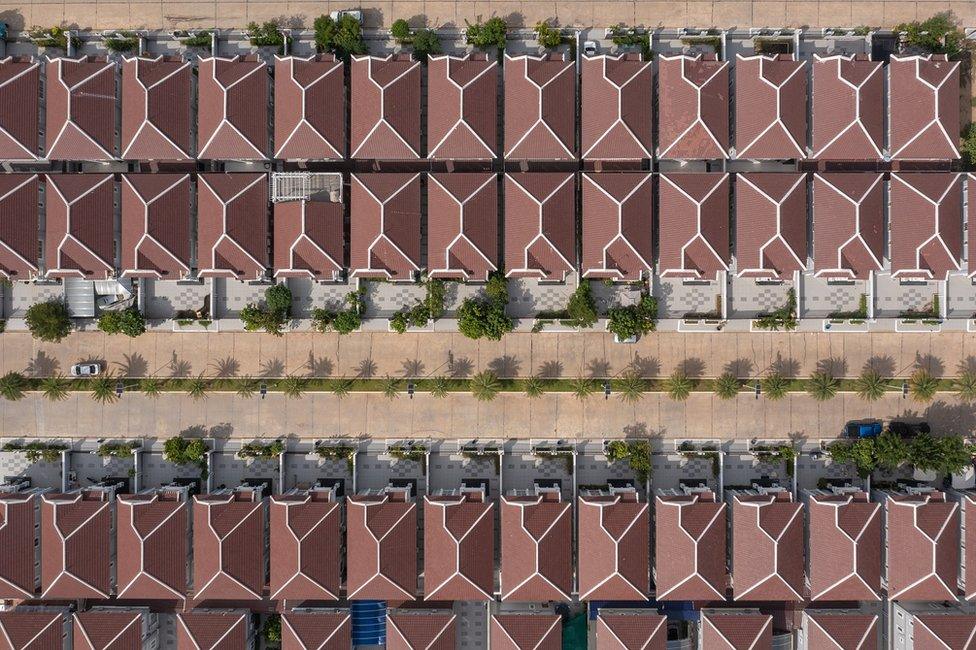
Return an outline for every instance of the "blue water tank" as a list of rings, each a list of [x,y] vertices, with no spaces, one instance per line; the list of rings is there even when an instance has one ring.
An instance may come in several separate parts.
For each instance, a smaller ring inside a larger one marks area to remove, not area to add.
[[[385,601],[371,600],[362,600],[358,601],[351,601],[350,606],[352,629],[352,646],[381,646],[386,644],[386,623],[387,605]]]

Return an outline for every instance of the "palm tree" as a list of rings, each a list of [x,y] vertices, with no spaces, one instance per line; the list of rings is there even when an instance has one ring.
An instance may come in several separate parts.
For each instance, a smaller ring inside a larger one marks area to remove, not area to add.
[[[140,380],[140,386],[144,394],[148,397],[154,398],[158,397],[161,391],[162,383],[159,379],[151,377]]]
[[[186,386],[187,393],[194,401],[198,401],[202,399],[206,399],[209,386],[208,382],[202,374],[194,378],[188,379]]]
[[[431,396],[438,398],[443,398],[448,395],[450,387],[449,381],[444,377],[436,377],[430,381],[430,387],[429,391]]]
[[[647,382],[637,374],[633,372],[628,372],[622,376],[619,382],[620,398],[624,401],[630,403],[636,403],[642,399],[647,388]]]
[[[289,375],[280,382],[279,386],[286,397],[294,399],[300,398],[303,394],[306,387],[307,381],[305,378],[292,375]]]
[[[855,382],[855,390],[862,399],[868,401],[875,401],[881,398],[886,392],[888,382],[876,370],[868,369],[863,372]]]
[[[491,371],[485,370],[475,375],[470,381],[470,385],[472,394],[477,400],[487,402],[492,401],[501,390],[502,385],[498,377]]]
[[[0,377],[0,396],[9,401],[16,401],[23,398],[27,383],[25,378],[22,374],[15,372],[9,372]]]
[[[675,371],[664,381],[664,389],[671,399],[678,401],[684,401],[689,397],[691,392],[694,387],[694,381],[680,369]]]
[[[582,377],[578,377],[570,381],[570,390],[577,399],[584,400],[596,391],[596,384],[593,379]]]
[[[523,385],[525,395],[530,398],[535,398],[540,397],[544,394],[547,382],[544,378],[537,376],[531,376],[525,380]]]
[[[401,383],[400,379],[387,375],[381,384],[381,391],[388,399],[397,399],[399,395]]]
[[[720,398],[726,400],[732,399],[736,397],[742,385],[739,379],[733,373],[725,373],[716,380],[714,387],[714,392]]]
[[[962,373],[955,381],[955,385],[959,398],[966,401],[971,401],[976,399],[976,371],[968,370]]]
[[[105,376],[97,377],[92,380],[90,385],[92,390],[91,395],[92,399],[103,404],[112,403],[118,401],[118,396],[115,391],[115,385],[110,374]]]
[[[928,402],[932,400],[939,388],[939,380],[925,370],[920,369],[915,371],[909,380],[910,392],[915,400],[921,402]]]
[[[340,399],[348,395],[351,391],[353,385],[353,381],[349,379],[339,379],[332,384],[332,392],[336,397]]]
[[[69,393],[68,386],[70,381],[61,375],[56,375],[42,380],[40,387],[44,396],[53,402],[62,401],[67,399]]]
[[[769,399],[778,400],[786,396],[789,389],[790,382],[786,377],[779,373],[775,372],[771,372],[762,379],[761,386],[763,392]]]
[[[257,380],[249,376],[245,376],[238,380],[236,394],[242,398],[252,398],[258,389],[258,384]]]
[[[808,392],[816,401],[826,401],[833,398],[836,394],[839,387],[839,381],[827,372],[814,372],[810,378],[810,384],[808,388]]]

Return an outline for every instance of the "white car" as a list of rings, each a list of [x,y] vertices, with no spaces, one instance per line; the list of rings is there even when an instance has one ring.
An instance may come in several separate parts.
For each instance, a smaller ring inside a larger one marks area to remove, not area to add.
[[[585,41],[583,45],[583,53],[587,56],[591,57],[597,55],[598,46],[595,41]]]
[[[330,16],[334,22],[338,22],[345,15],[349,15],[356,19],[356,20],[361,26],[363,23],[363,15],[361,10],[340,10],[330,12]]]
[[[99,375],[102,371],[102,367],[100,363],[92,362],[87,363],[81,363],[73,365],[70,370],[70,375],[73,377],[89,377]]]

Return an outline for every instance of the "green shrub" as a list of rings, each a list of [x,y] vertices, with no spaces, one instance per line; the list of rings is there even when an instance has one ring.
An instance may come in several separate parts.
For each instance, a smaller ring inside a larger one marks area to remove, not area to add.
[[[195,465],[202,468],[206,468],[208,447],[205,441],[201,439],[190,439],[177,436],[166,440],[164,444],[163,456],[165,460],[177,465]]]
[[[138,48],[139,40],[137,36],[131,32],[120,32],[118,37],[109,38],[104,40],[104,44],[109,51],[117,53],[125,53],[133,51]]]
[[[289,318],[291,314],[292,300],[292,293],[287,284],[279,283],[268,288],[265,292],[265,299],[268,310],[281,315],[285,318]]]
[[[483,23],[479,22],[472,24],[465,20],[466,26],[466,35],[467,43],[475,46],[483,50],[485,50],[491,47],[495,47],[502,51],[505,47],[507,28],[506,24],[502,18],[498,17],[492,17]]]
[[[72,325],[70,316],[66,306],[61,300],[50,300],[33,304],[26,310],[25,321],[33,337],[46,342],[59,342],[71,333]]]
[[[367,48],[362,36],[361,26],[354,16],[344,14],[337,22],[327,15],[322,15],[314,20],[313,27],[315,34],[314,39],[318,49],[335,53],[337,57],[346,58],[351,55],[361,55],[367,53]]]
[[[634,440],[630,441],[614,440],[607,444],[607,454],[608,462],[612,463],[627,460],[639,483],[645,484],[652,471],[651,444],[645,440]]]
[[[593,326],[597,322],[598,318],[596,304],[589,281],[583,279],[570,297],[567,307],[567,312],[574,327],[581,328],[588,328]]]
[[[658,306],[656,298],[647,294],[643,294],[638,304],[633,305],[613,307],[608,310],[608,330],[619,339],[623,340],[647,334],[656,329]]]
[[[180,43],[185,47],[198,47],[207,49],[209,51],[212,45],[212,35],[210,31],[201,31],[188,38],[181,40]]]
[[[292,297],[292,293],[286,284],[276,284],[266,289],[264,302],[260,304],[248,304],[239,312],[246,331],[258,331],[262,330],[277,336],[282,336],[282,329],[290,317]]]
[[[282,642],[282,629],[281,618],[279,614],[269,614],[264,623],[262,630],[262,635],[266,643],[277,646]]]
[[[98,328],[109,335],[120,334],[130,337],[136,337],[146,332],[146,321],[144,316],[134,306],[120,311],[108,311],[100,315],[98,322]]]
[[[428,279],[425,284],[426,292],[427,290],[426,303],[430,320],[439,320],[443,315],[445,310],[446,288],[445,281],[438,279]]]
[[[787,292],[787,297],[786,302],[783,306],[772,312],[760,315],[753,323],[756,329],[777,331],[781,329],[788,331],[796,330],[798,323],[796,308],[796,297],[795,290],[791,288]]]
[[[401,334],[406,332],[409,322],[408,316],[406,312],[400,311],[390,318],[389,323],[390,327],[393,331]]]
[[[426,62],[429,56],[441,54],[443,49],[440,39],[434,31],[429,29],[420,29],[415,32],[412,39],[412,45],[415,59]]]
[[[102,457],[113,457],[123,459],[133,458],[134,450],[138,445],[138,443],[102,443],[96,451],[97,456]]]
[[[270,443],[253,442],[243,444],[241,448],[236,454],[238,458],[243,459],[254,458],[268,460],[274,460],[284,452],[284,444],[280,441],[276,440]]]
[[[966,126],[962,134],[961,152],[966,166],[970,169],[976,168],[976,121]]]
[[[894,32],[905,32],[905,42],[910,46],[918,47],[929,53],[946,54],[951,57],[959,55],[966,46],[965,39],[965,34],[951,12],[941,12],[922,22],[917,21],[899,24],[894,28]]]
[[[284,43],[284,37],[280,31],[278,24],[272,21],[268,21],[261,24],[254,22],[249,22],[246,28],[251,45],[258,47],[281,47]]]
[[[561,31],[556,27],[549,25],[546,21],[541,21],[535,24],[534,30],[537,39],[540,45],[547,49],[554,49],[559,47],[564,41]]]
[[[469,297],[464,300],[458,310],[457,314],[459,331],[465,336],[472,339],[485,338],[491,340],[500,340],[504,334],[511,332],[514,328],[514,321],[505,314],[505,305],[497,300],[491,300]]]
[[[490,300],[507,305],[509,300],[508,285],[507,279],[504,275],[503,271],[499,270],[490,274],[485,287],[485,294]]]
[[[1,449],[6,452],[24,452],[27,462],[34,463],[40,461],[55,463],[61,461],[61,451],[68,449],[66,445],[36,441],[24,444],[20,443],[5,443]]]
[[[407,21],[401,18],[394,21],[391,26],[390,31],[391,38],[402,44],[411,42],[412,31]]]

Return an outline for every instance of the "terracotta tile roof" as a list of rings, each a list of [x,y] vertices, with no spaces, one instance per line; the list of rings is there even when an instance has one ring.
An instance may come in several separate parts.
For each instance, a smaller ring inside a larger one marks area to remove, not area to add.
[[[494,504],[469,501],[462,496],[424,497],[424,600],[493,600],[495,555],[494,546]]]
[[[580,497],[578,507],[578,588],[580,600],[604,600],[635,601],[646,600],[649,587],[649,521],[648,504],[622,500],[619,495],[612,500],[599,500]]]
[[[880,504],[868,502],[866,493],[857,495],[813,496],[808,503],[809,535],[808,541],[809,557],[809,581],[812,601],[880,601],[881,556],[880,552],[882,516]]]
[[[881,62],[875,62],[853,55],[847,57],[840,55],[824,57],[814,54],[812,81],[812,158],[835,160],[877,160],[882,158],[884,111],[884,82]]]
[[[268,146],[268,124],[269,86],[267,68],[264,62],[255,58],[235,56],[231,58],[213,57],[201,59],[198,65],[198,154],[199,159],[250,160],[265,160]]]
[[[583,175],[582,198],[582,275],[587,278],[610,278],[620,280],[636,280],[649,277],[653,274],[652,224],[653,188],[650,173],[601,173]]]
[[[837,650],[876,650],[879,644],[878,619],[877,615],[836,613],[826,610],[822,611],[806,610],[807,621],[807,647]]]
[[[397,614],[387,614],[386,622],[387,650],[454,650],[456,646],[456,615],[449,613],[437,613]]]
[[[263,277],[269,262],[268,247],[268,181],[266,175],[255,173],[206,173],[198,176],[197,208],[198,222],[198,274],[202,277],[231,277],[241,279],[254,279]]]
[[[421,236],[421,187],[419,174],[352,174],[350,230],[350,265],[352,277],[376,277],[394,280],[409,280],[420,270]]]
[[[728,578],[726,563],[726,540],[727,512],[725,503],[715,502],[714,495],[658,496],[655,509],[655,583],[657,600],[724,600]]]
[[[915,615],[914,620],[913,632],[914,636],[914,647],[918,650],[940,650],[944,649],[955,650],[973,650],[976,646],[976,616],[965,614],[933,614],[929,615]]]
[[[274,203],[274,261],[275,277],[306,277],[317,280],[334,281],[338,279],[344,267],[344,241],[343,204],[326,201],[290,201]]]
[[[570,160],[575,158],[575,63],[555,56],[522,56],[512,57],[506,54],[504,80],[504,143],[506,159]]]
[[[260,600],[265,583],[265,553],[264,506],[262,501],[238,501],[233,494],[195,495],[193,505],[193,566],[194,600],[198,602],[206,600]]]
[[[952,173],[892,173],[889,188],[890,252],[892,277],[917,277],[942,280],[948,273],[959,270],[963,246],[962,195],[959,180],[961,175]]]
[[[0,255],[0,276],[9,280],[30,280],[38,275],[39,239],[38,195],[39,183],[37,174],[3,174],[0,178]]]
[[[112,523],[111,502],[91,499],[81,492],[68,494],[47,493],[42,495],[41,556],[41,575],[42,599],[102,599],[110,597],[110,539]]]
[[[349,614],[345,612],[300,613],[292,611],[282,614],[282,650],[348,650],[351,645],[351,619]]]
[[[364,159],[415,159],[420,157],[421,107],[421,74],[420,63],[408,57],[390,55],[386,57],[361,56],[352,58],[350,88],[351,98],[350,157]]]
[[[652,101],[653,69],[651,61],[642,61],[639,56],[621,54],[617,56],[602,55],[582,58],[581,84],[582,104],[580,125],[582,157],[589,159],[614,160],[633,160],[653,158],[652,131]]]
[[[969,237],[967,249],[968,255],[968,273],[970,277],[976,275],[976,237]],[[968,205],[972,206],[976,206],[976,175],[968,173],[967,177]],[[967,227],[969,232],[976,233],[976,209],[970,209],[968,212]]]
[[[38,155],[39,141],[40,64],[35,61],[11,57],[0,59],[0,158],[10,160],[36,160]]]
[[[114,275],[114,204],[113,176],[109,174],[62,174],[45,176],[46,186],[46,264],[48,277],[81,277],[89,279],[105,279]]]
[[[347,540],[346,544],[347,564],[347,598],[351,600],[360,599],[377,599],[393,601],[415,600],[418,582],[417,537],[417,509],[415,503],[391,502],[387,497],[353,496],[347,499]]]
[[[502,601],[529,601],[572,600],[573,578],[571,539],[572,520],[570,503],[545,501],[542,497],[501,497],[501,568],[500,577]]]
[[[178,618],[177,635],[177,650],[239,650],[247,647],[249,611],[233,611],[219,612],[202,611],[198,612],[176,614]]]
[[[192,158],[191,126],[192,118],[192,65],[188,61],[160,56],[155,58],[137,57],[124,59],[122,67],[121,102],[122,106],[121,131],[121,158],[133,160],[187,160]]]
[[[976,544],[971,543],[973,539],[973,535],[967,535],[967,531],[976,531],[976,492],[969,490],[963,492],[960,500],[961,522],[961,536],[964,547],[964,555],[961,559],[963,564],[962,581],[964,585],[964,599],[971,601],[976,599]]]
[[[734,600],[761,601],[802,601],[804,586],[804,520],[802,504],[782,500],[774,495],[735,495],[732,502],[732,567]]]
[[[497,175],[488,173],[429,174],[427,190],[428,218],[427,235],[427,254],[430,277],[480,281],[486,281],[490,273],[498,269],[498,196]]]
[[[32,494],[9,493],[0,495],[0,547],[3,551],[0,555],[0,598],[9,599],[32,598],[35,593],[35,545],[36,541],[35,520],[36,496]]]
[[[958,503],[946,502],[941,492],[934,495],[922,495],[910,497],[897,495],[886,500],[887,554],[887,587],[889,600],[918,601],[932,601],[955,600],[957,596],[957,576],[959,564],[960,533]]]
[[[807,98],[807,80],[805,62],[794,60],[793,55],[764,56],[760,55],[746,57],[736,54],[735,85],[736,119],[735,125],[736,159],[802,159],[806,156]]]
[[[627,614],[609,614],[603,610],[597,618],[596,643],[596,650],[665,650],[667,645],[667,617],[655,613]]]
[[[112,160],[115,155],[115,127],[116,101],[115,62],[95,57],[82,57],[78,59],[57,58],[47,63],[45,94],[46,118],[45,136],[46,140],[46,159],[90,161]]]
[[[772,650],[772,617],[767,615],[738,613],[733,610],[726,614],[703,614],[701,618],[700,639],[700,650]]]
[[[345,146],[345,87],[342,61],[328,53],[307,57],[275,57],[275,86],[274,125],[275,158],[288,159],[342,159]]]
[[[545,280],[564,281],[566,275],[575,269],[576,256],[575,203],[575,183],[573,174],[557,173],[515,173],[505,175],[505,264],[507,277],[530,277]]]
[[[321,600],[338,600],[340,583],[341,525],[341,510],[338,502],[315,499],[313,494],[308,493],[300,497],[274,496],[270,502],[270,599]]]
[[[914,56],[902,57],[892,55],[888,65],[889,120],[888,124],[890,155],[895,160],[913,159],[930,160],[958,159],[960,155],[956,145],[960,131],[959,93],[960,89],[960,62],[948,62],[945,55]]]
[[[439,159],[491,159],[496,157],[497,141],[497,121],[498,63],[482,54],[459,57],[445,55],[430,57],[428,63],[428,97],[437,99],[428,103],[427,127],[428,157]]]
[[[813,214],[814,275],[830,278],[867,279],[871,271],[879,271],[883,268],[884,240],[884,187],[883,174],[857,173],[814,174],[812,210]]]
[[[685,56],[662,56],[658,57],[659,118],[658,157],[665,159],[721,159],[727,157],[729,146],[729,65],[727,61]]]
[[[187,586],[188,530],[188,509],[185,502],[160,498],[159,493],[148,495],[120,495],[117,499],[117,546],[116,556],[118,597],[138,599],[184,600]]]
[[[806,176],[802,174],[780,173],[747,173],[737,175],[736,196],[736,259],[738,276],[742,277],[790,279],[794,273],[806,269],[807,257],[807,203]]]
[[[142,647],[142,617],[138,612],[104,611],[96,610],[73,614],[73,630],[74,650],[136,650]]]
[[[729,268],[729,178],[727,174],[684,173],[682,174],[661,174],[659,188],[659,272],[661,276],[697,279],[712,279]]]
[[[64,616],[62,612],[36,611],[13,611],[0,612],[0,650],[56,650],[64,647]]]
[[[191,181],[189,174],[123,174],[121,186],[121,258],[122,276],[178,280],[190,276]]]
[[[562,645],[560,617],[555,615],[539,614],[497,614],[491,616],[489,636],[489,650],[560,650]]]

